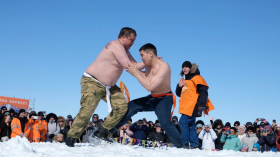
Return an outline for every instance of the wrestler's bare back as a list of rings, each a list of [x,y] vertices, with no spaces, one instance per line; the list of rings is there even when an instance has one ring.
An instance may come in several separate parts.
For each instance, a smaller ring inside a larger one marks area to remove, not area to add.
[[[114,86],[120,77],[124,69],[122,65],[117,60],[114,54],[125,53],[128,60],[131,52],[125,50],[118,40],[113,40],[115,41],[110,41],[103,49],[99,54],[96,59],[86,70],[87,73],[93,76],[99,80],[102,84],[108,86]]]
[[[145,76],[150,80],[155,76],[156,76],[159,71],[166,71],[167,73],[167,75],[159,85],[151,91],[151,94],[161,94],[170,92],[171,90],[170,81],[171,83],[171,70],[168,64],[160,59],[159,58],[157,64],[153,67],[149,66],[145,66]]]

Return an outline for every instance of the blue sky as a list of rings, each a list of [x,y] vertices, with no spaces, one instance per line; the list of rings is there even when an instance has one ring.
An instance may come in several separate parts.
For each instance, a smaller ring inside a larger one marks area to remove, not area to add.
[[[130,50],[136,60],[140,61],[139,47],[147,43],[152,43],[158,48],[158,55],[163,57],[164,61],[168,62],[172,71],[171,87],[174,92],[180,79],[179,73],[183,62],[187,60],[198,64],[202,75],[209,85],[209,97],[216,109],[209,114],[215,119],[220,118],[225,122],[229,121],[233,125],[234,121],[238,120],[243,124],[258,118],[265,118],[270,122],[275,118],[279,123],[279,100],[280,76],[279,72],[280,30],[280,1],[276,0],[265,1],[261,0],[235,1],[210,0],[190,1],[93,1],[76,1],[72,0],[56,1],[0,1],[0,46],[1,62],[0,92],[1,96],[35,99],[35,107],[36,111],[54,112],[58,115],[66,116],[70,114],[74,116],[78,113],[80,106],[80,79],[84,71],[95,59],[106,43],[117,38],[119,32],[122,27],[130,27],[136,29],[138,37]],[[131,75],[124,71],[119,81],[124,81],[131,95],[131,100],[150,94]],[[108,115],[106,102],[101,102],[95,112],[103,118]],[[131,119],[136,120],[145,117],[149,120],[155,121],[157,116],[152,112],[138,114]],[[178,97],[175,113],[179,118],[178,109]],[[208,116],[199,119],[208,122]]]

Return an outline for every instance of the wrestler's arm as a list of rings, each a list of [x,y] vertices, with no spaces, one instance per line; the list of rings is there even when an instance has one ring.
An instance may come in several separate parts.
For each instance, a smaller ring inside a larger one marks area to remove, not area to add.
[[[141,71],[139,71],[133,75],[135,76],[140,83],[146,90],[150,92],[152,91],[162,83],[167,76],[171,74],[171,71],[168,65],[164,65],[161,70],[158,71],[155,76],[154,75],[150,81],[145,75],[143,75]]]
[[[111,49],[112,51],[112,52],[116,59],[122,66],[124,69],[125,67],[125,66],[127,63],[132,64],[132,63],[127,54],[126,51],[123,46],[119,44],[114,44],[116,45],[109,45],[113,47]]]
[[[142,62],[137,62],[131,54],[130,51],[126,51],[128,52],[128,56],[130,60],[131,61],[137,63],[136,65],[138,70],[143,70],[145,68],[145,64]]]

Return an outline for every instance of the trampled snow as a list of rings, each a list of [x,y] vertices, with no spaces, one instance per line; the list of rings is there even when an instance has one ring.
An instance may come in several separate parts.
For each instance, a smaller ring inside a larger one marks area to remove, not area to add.
[[[253,152],[247,153],[231,151],[224,150],[222,151],[196,150],[191,150],[172,148],[168,147],[162,148],[146,148],[139,146],[135,146],[121,145],[117,143],[112,146],[102,145],[95,146],[91,144],[75,144],[75,147],[71,148],[66,146],[65,143],[32,143],[28,142],[26,138],[21,138],[17,136],[6,142],[0,142],[0,156],[10,157],[21,156],[26,156],[42,157],[57,156],[55,157],[72,156],[83,157],[87,156],[110,157],[116,156],[127,157],[149,156],[150,157],[168,157],[166,156],[175,157],[191,156],[198,157],[218,156],[235,157],[256,157],[260,156],[265,157],[273,157],[280,156],[280,153],[270,152],[261,153],[259,152]]]

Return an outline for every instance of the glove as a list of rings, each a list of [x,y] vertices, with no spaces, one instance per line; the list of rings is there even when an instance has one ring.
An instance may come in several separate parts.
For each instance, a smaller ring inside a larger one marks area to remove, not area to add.
[[[22,138],[27,138],[27,134],[23,134]]]
[[[51,140],[54,136],[54,134],[50,134],[49,137]]]
[[[199,107],[198,110],[197,117],[201,117],[202,115],[202,113],[203,111],[208,109],[208,107]]]

